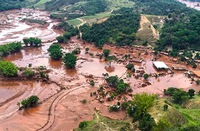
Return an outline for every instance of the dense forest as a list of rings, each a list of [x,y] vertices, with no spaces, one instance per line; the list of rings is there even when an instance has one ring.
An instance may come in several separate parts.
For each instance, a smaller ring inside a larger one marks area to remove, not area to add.
[[[137,3],[137,7],[133,8],[142,13],[149,14],[163,15],[167,15],[168,17],[165,21],[164,27],[162,29],[160,39],[157,43],[158,47],[157,50],[162,50],[166,47],[172,46],[174,50],[178,50],[185,49],[189,47],[198,47],[200,43],[200,36],[199,38],[200,28],[199,26],[200,22],[200,16],[199,12],[193,9],[189,8],[188,8],[184,5],[173,0],[167,0],[169,1],[163,0],[155,0],[151,1],[147,0],[132,0]]]
[[[10,10],[13,9],[17,9],[21,8],[24,0],[0,0],[0,11]]]
[[[90,27],[89,25],[83,25],[81,28],[82,35],[82,39],[83,39],[90,42],[94,42],[97,47],[102,47],[104,43],[108,42],[119,46],[128,45],[132,45],[134,40],[135,40],[135,34],[137,31],[139,27],[140,16],[139,14],[131,13],[127,13],[125,14],[120,14],[112,16],[107,20],[104,22],[99,24],[95,24]]]

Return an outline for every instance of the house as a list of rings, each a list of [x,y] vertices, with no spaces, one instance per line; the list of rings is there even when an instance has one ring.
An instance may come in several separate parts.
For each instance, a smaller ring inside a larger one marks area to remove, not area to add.
[[[161,69],[169,69],[169,68],[164,62],[160,61],[154,61],[153,64],[154,65],[156,69],[160,70]]]

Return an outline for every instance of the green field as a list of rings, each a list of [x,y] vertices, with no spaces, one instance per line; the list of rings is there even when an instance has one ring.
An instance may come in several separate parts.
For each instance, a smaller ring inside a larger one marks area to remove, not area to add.
[[[136,4],[134,2],[127,0],[106,0],[108,4],[108,8],[110,11],[119,9],[123,7],[125,7],[129,8],[134,6]]]
[[[106,117],[100,116],[99,114],[95,112],[93,120],[89,121],[86,121],[87,125],[86,127],[81,129],[81,128],[74,129],[74,131],[104,131],[108,130],[113,131],[119,131],[123,129],[128,130],[133,130],[132,121],[131,119],[123,120],[113,120]]]
[[[189,100],[187,103],[182,106],[174,104],[173,103],[171,107],[169,104],[169,108],[168,111],[164,111],[163,108],[164,103],[165,105],[165,99],[160,99],[158,100],[156,105],[149,110],[150,114],[153,116],[157,123],[159,120],[163,120],[170,119],[171,121],[175,121],[171,124],[177,124],[179,121],[179,123],[183,122],[181,128],[191,126],[199,126],[200,124],[200,107],[199,109],[200,98],[199,96],[195,96],[194,99]],[[172,113],[170,112],[174,112],[174,114]]]
[[[48,1],[49,2],[53,0],[40,0],[36,3],[35,3],[34,7],[42,9],[45,9],[45,5]]]
[[[82,22],[80,20],[76,19],[74,19],[66,21],[71,25],[76,26],[80,25]]]

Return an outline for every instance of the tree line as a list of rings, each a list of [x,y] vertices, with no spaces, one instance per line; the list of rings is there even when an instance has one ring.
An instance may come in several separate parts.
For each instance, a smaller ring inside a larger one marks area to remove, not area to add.
[[[132,45],[134,40],[136,39],[136,35],[135,34],[137,31],[139,27],[140,15],[136,13],[133,13],[129,12],[129,13],[114,15],[104,22],[99,24],[95,24],[91,26],[90,26],[86,24],[80,27],[80,29],[82,33],[82,39],[87,41],[90,42],[94,42],[97,47],[101,47],[106,43],[108,42],[109,43],[117,45],[117,46]]]

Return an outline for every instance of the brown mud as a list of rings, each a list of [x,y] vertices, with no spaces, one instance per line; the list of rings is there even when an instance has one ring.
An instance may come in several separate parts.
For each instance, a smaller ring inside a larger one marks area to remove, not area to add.
[[[157,94],[161,96],[163,95],[163,90],[169,87],[177,87],[186,90],[193,88],[197,91],[199,90],[195,83],[185,75],[183,71],[176,71],[173,75],[162,71],[158,71],[153,67],[153,63],[152,61],[155,57],[152,50],[142,47],[117,47],[106,44],[103,48],[111,50],[111,55],[117,56],[118,60],[116,61],[107,62],[99,59],[99,55],[103,52],[92,44],[85,42],[74,37],[72,37],[68,44],[62,44],[63,52],[69,52],[77,48],[81,48],[81,53],[77,55],[78,59],[77,64],[75,69],[66,69],[62,61],[61,60],[57,61],[51,60],[47,50],[51,44],[51,42],[43,43],[43,47],[36,48],[32,47],[24,48],[19,52],[8,56],[3,59],[11,61],[20,67],[28,67],[29,64],[32,64],[32,68],[36,68],[39,66],[45,66],[50,70],[49,77],[51,83],[38,82],[33,80],[31,81],[19,81],[15,80],[9,81],[4,81],[0,80],[0,93],[1,97],[0,102],[0,130],[11,130],[9,131],[18,130],[22,131],[33,130],[72,130],[77,127],[80,122],[84,120],[91,120],[93,116],[95,109],[99,111],[101,115],[114,119],[124,119],[126,116],[125,112],[111,113],[108,109],[109,105],[116,104],[117,100],[109,102],[100,103],[95,97],[90,97],[90,92],[95,92],[104,81],[102,73],[107,73],[110,75],[117,75],[130,84],[133,90],[132,94],[144,92]],[[31,109],[19,111],[16,103],[32,95],[38,95],[42,103],[38,107]],[[141,77],[138,78],[134,77],[141,74],[136,72],[134,76],[128,77],[125,65],[130,62],[134,63],[136,70],[142,70],[147,73],[152,75],[157,74],[165,74],[157,78],[151,77],[146,81]],[[44,31],[40,37],[44,41],[48,40],[53,41],[59,33],[48,26],[41,30],[40,27],[36,27],[39,31]],[[10,23],[6,24],[9,31],[15,33],[19,33],[24,32],[33,37],[30,33],[24,30],[35,31],[35,24],[27,24],[20,21],[20,25],[26,25],[23,30],[19,29],[18,30]],[[172,57],[162,55],[157,59],[164,61],[170,68],[175,65],[180,67],[184,67],[189,70],[199,70],[199,66],[195,69],[181,63],[174,62]],[[13,41],[13,35],[8,35],[6,36],[2,35],[0,41],[1,45],[9,41]],[[3,13],[10,13],[10,18],[14,18],[18,18],[18,14],[14,17],[13,14],[17,12],[19,15],[21,11],[17,10]],[[44,15],[45,20],[48,20],[54,23],[45,12],[36,11],[40,15]],[[89,78],[95,80],[95,85],[93,88],[88,82]],[[45,34],[45,30],[54,32],[53,35],[50,33]],[[80,103],[84,99],[88,100],[86,104]],[[85,54],[85,48],[89,48],[89,53]],[[125,59],[124,54],[130,55],[130,58]],[[4,32],[5,28],[1,27],[0,31]],[[15,39],[20,40],[23,35]],[[21,13],[23,17],[27,13]],[[28,12],[35,12],[31,10]]]

